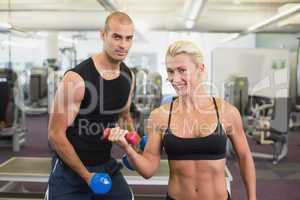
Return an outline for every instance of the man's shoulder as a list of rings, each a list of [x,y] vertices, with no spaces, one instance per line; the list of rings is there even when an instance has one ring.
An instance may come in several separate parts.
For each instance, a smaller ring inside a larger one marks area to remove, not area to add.
[[[85,68],[87,66],[91,66],[92,64],[92,58],[90,57],[82,61],[73,68],[76,69],[80,69],[78,70]]]
[[[66,71],[65,75],[69,72],[73,72],[78,74],[81,78],[85,79],[87,79],[85,78],[89,76],[89,69],[91,69],[91,67],[90,67],[92,63],[91,62],[91,58],[87,58],[89,59],[86,59],[82,61],[73,68],[70,69]]]
[[[129,76],[131,80],[134,76],[134,74],[132,70],[123,62],[122,63],[121,61],[120,66],[121,71],[125,72],[128,76],[129,74]]]

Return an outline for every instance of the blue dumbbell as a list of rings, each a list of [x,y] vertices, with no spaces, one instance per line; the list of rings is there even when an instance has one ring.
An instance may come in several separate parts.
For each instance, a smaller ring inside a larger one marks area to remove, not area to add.
[[[92,178],[89,184],[90,187],[95,194],[100,195],[107,194],[105,193],[109,192],[112,186],[112,181],[109,175],[110,174],[104,173],[96,173]]]
[[[139,145],[139,149],[140,147],[141,151],[144,151],[145,146],[147,142],[147,137],[145,134],[141,139]]]
[[[128,159],[128,157],[126,153],[122,158],[122,161],[125,166],[129,169],[131,170],[135,170],[134,168],[130,163]],[[142,150],[140,151],[144,151],[145,146],[147,142],[147,136],[143,136],[140,141],[139,146],[139,148]]]
[[[131,171],[136,170],[134,168],[130,163],[128,159],[128,157],[126,153],[122,158],[122,162],[126,167],[127,168],[130,170],[133,170]]]

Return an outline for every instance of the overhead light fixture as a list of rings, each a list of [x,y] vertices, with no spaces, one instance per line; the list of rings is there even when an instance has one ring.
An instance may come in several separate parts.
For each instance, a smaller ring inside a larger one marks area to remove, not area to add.
[[[114,0],[97,0],[100,5],[108,11],[111,12],[117,11],[121,10],[119,8],[119,4]],[[146,42],[150,41],[149,40],[147,37],[147,34],[143,34],[143,31],[139,30],[139,27],[135,27],[136,33],[138,35]]]
[[[183,14],[184,24],[187,29],[189,29],[193,28],[196,22],[198,17],[201,13],[207,1],[208,0],[186,0],[183,9]]]
[[[46,32],[38,31],[40,32],[36,32],[35,35],[39,37],[46,38],[50,35]]]
[[[222,40],[221,39],[221,43],[225,43],[232,40],[237,39],[239,36],[240,38],[240,33],[235,33],[233,34],[229,34],[231,35],[227,37]]]
[[[61,41],[68,43],[72,43],[77,44],[78,42],[76,38],[75,39],[62,36],[58,36],[58,39]]]
[[[275,23],[294,14],[295,13],[300,11],[300,4],[294,4],[296,5],[292,7],[281,12],[276,15],[272,16],[272,17],[265,20],[259,23],[249,27],[245,30],[238,34],[240,35],[235,37],[230,36],[221,41],[225,41],[227,42],[238,38],[242,36],[246,35],[250,33],[256,32],[265,27]]]
[[[97,0],[105,9],[111,12],[118,10],[119,10],[116,1],[112,0]]]
[[[185,23],[185,27],[188,29],[190,29],[194,27],[195,21],[193,20],[186,20]]]
[[[7,31],[11,29],[12,27],[13,26],[9,23],[5,22],[0,22],[0,31]]]
[[[257,30],[280,20],[293,14],[296,12],[300,11],[300,4],[298,5],[296,5],[296,6],[286,10],[262,22],[248,28],[247,31],[249,32],[253,32]]]

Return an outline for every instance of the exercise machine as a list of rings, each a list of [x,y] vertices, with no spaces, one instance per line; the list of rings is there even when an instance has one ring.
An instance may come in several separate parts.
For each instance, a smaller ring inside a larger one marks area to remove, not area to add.
[[[260,152],[252,152],[253,157],[258,158],[269,159],[273,161],[273,164],[277,164],[281,160],[287,156],[288,150],[288,140],[289,106],[289,97],[280,97],[272,98],[260,96],[248,96],[248,81],[246,77],[232,77],[225,85],[225,99],[238,108],[242,116],[245,132],[248,138],[253,139],[258,145],[272,145],[273,149],[271,154]],[[233,149],[230,143],[227,150],[229,156],[233,155]]]
[[[11,69],[5,68],[0,70],[0,92],[1,96],[0,101],[0,146],[12,146],[14,152],[19,152],[20,148],[25,142],[25,132],[26,132],[24,124],[24,120],[25,116],[22,108],[21,108],[23,100],[17,73]]]

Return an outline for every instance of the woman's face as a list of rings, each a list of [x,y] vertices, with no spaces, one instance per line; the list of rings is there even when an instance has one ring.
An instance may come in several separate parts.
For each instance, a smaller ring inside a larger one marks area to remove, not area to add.
[[[166,58],[166,62],[168,79],[179,96],[183,96],[192,94],[195,89],[201,84],[201,76],[203,75],[204,71],[204,66],[205,65],[201,64],[196,65],[193,61],[190,55],[182,53],[177,55],[173,57],[169,56]]]

